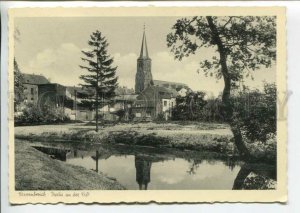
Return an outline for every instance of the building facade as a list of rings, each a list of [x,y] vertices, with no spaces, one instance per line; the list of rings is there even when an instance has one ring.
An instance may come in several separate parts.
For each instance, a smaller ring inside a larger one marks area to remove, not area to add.
[[[27,103],[37,103],[39,95],[39,85],[46,84],[50,83],[45,77],[41,75],[29,74],[22,74],[24,89],[24,102]]]

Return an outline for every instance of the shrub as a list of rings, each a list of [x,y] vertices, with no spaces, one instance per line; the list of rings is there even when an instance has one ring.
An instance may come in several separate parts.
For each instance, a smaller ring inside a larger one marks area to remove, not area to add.
[[[15,124],[20,125],[27,125],[42,124],[57,123],[66,122],[70,121],[70,118],[64,114],[64,112],[62,108],[53,108],[47,107],[41,108],[37,106],[38,105],[31,103],[27,103],[20,114],[15,116]]]
[[[161,112],[160,114],[159,112],[156,118],[156,121],[166,121],[166,119],[164,113]]]
[[[245,137],[252,142],[259,141],[265,143],[268,138],[267,136],[271,134],[276,134],[276,88],[275,84],[265,84],[263,93],[257,90],[250,91],[246,90],[242,91],[234,100],[234,116],[235,122],[238,122]]]

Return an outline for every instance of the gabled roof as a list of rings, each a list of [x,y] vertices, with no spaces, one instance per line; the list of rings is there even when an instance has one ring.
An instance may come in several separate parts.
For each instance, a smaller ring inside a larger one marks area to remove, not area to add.
[[[173,88],[175,89],[180,87],[181,88],[189,88],[187,84],[175,82],[166,81],[158,80],[153,80],[154,85],[158,86],[165,87],[164,85],[168,85],[172,86],[173,85],[177,88]]]
[[[146,96],[155,96],[155,97],[160,99],[164,98],[168,99],[174,97],[176,97],[178,94],[176,90],[169,89],[164,87],[156,86],[150,86],[145,89],[145,90],[141,92],[141,96],[140,94],[139,97]]]
[[[28,74],[23,73],[22,75],[23,79],[23,83],[26,84],[31,84],[35,85],[46,84],[50,83],[48,79],[42,75]]]

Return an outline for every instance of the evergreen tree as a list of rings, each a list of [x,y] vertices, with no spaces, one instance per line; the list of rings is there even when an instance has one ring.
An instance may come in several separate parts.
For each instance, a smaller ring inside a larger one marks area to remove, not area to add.
[[[20,104],[24,99],[24,90],[23,79],[22,74],[16,61],[14,57],[14,106],[16,111],[16,106]]]
[[[117,67],[112,67],[113,59],[107,52],[107,48],[109,44],[106,39],[101,32],[97,30],[90,35],[90,39],[88,40],[88,44],[92,49],[89,51],[81,51],[85,55],[81,59],[88,64],[85,66],[79,66],[83,69],[87,70],[88,74],[79,76],[85,83],[81,85],[86,88],[90,88],[94,92],[88,95],[85,102],[89,104],[91,108],[96,109],[96,131],[98,131],[98,121],[99,117],[98,112],[99,106],[102,106],[110,100],[115,94],[115,89],[117,86],[117,82],[116,71]]]

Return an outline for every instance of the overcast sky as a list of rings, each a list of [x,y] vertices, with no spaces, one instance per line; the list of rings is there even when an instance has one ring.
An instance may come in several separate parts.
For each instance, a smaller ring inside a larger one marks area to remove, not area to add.
[[[174,60],[174,57],[166,45],[166,37],[177,18],[175,17],[126,17],[64,18],[37,18],[15,18],[16,27],[20,33],[20,40],[15,42],[15,56],[20,68],[22,72],[29,73],[42,74],[53,82],[71,86],[76,85],[80,83],[79,76],[86,72],[80,69],[78,65],[83,64],[80,58],[82,55],[80,50],[88,48],[87,42],[90,34],[96,30],[101,31],[107,39],[110,44],[108,50],[115,60],[114,64],[118,67],[117,74],[119,77],[119,85],[134,88],[136,68],[136,61],[140,51],[143,29],[143,25],[146,24],[146,32],[149,55],[152,60],[152,75],[155,80],[162,80],[180,82],[188,84],[194,90],[200,90],[209,92],[217,96],[222,90],[224,85],[222,80],[218,81],[212,77],[205,77],[202,71],[198,74],[200,59],[214,54],[211,49],[203,49],[193,56],[185,59],[179,62]],[[254,73],[254,82],[250,79],[245,79],[245,84],[251,87],[262,88],[263,81],[271,82],[275,82],[275,74],[276,66],[269,69],[262,69]]]

